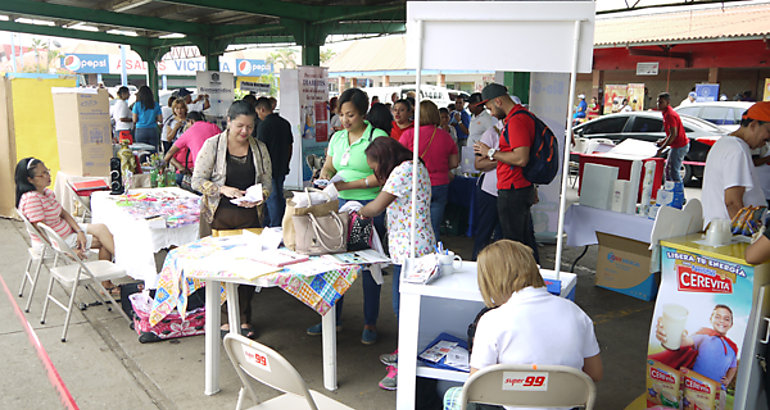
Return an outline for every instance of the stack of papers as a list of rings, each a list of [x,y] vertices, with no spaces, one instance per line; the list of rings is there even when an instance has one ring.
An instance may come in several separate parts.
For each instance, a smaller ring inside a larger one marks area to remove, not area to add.
[[[334,254],[327,254],[322,256],[322,258],[328,261],[343,265],[355,265],[381,263],[390,263],[391,261],[388,257],[372,249],[367,249],[359,251]]]
[[[407,259],[404,264],[403,271],[403,280],[410,283],[425,284],[438,277],[439,272],[438,265],[438,254],[430,254],[414,259]]]
[[[243,197],[231,199],[230,202],[236,205],[238,205],[243,202],[259,202],[263,201],[263,197],[262,184],[258,183],[247,188],[244,196]]]

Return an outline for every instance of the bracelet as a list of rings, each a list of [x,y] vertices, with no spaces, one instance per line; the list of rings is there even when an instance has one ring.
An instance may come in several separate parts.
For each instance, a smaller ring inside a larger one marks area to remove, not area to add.
[[[370,184],[369,185],[368,177],[365,177],[364,179],[366,187],[369,188]]]

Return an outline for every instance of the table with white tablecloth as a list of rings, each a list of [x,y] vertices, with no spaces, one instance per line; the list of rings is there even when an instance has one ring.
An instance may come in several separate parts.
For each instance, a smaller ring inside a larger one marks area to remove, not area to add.
[[[567,234],[566,246],[584,246],[598,244],[596,232],[601,232],[627,238],[646,243],[650,242],[654,220],[645,217],[589,207],[573,203],[568,209],[565,216],[564,230]]]
[[[74,215],[77,214],[76,209],[75,193],[71,187],[71,184],[79,182],[99,180],[103,181],[109,185],[109,177],[105,176],[88,176],[88,177],[72,175],[62,171],[58,171],[56,175],[53,190],[57,198],[64,209]],[[138,174],[132,176],[132,186],[135,188],[150,188],[149,174]],[[89,200],[89,197],[83,197],[87,204]]]
[[[105,191],[92,193],[91,203],[93,223],[104,223],[112,233],[115,239],[115,263],[127,271],[128,275],[136,279],[144,280],[147,287],[152,289],[157,287],[157,271],[154,254],[159,251],[174,246],[178,246],[194,241],[198,238],[200,198],[196,195],[176,187],[143,189],[131,190],[130,195],[111,195]],[[158,215],[163,219],[151,221],[145,218]]]

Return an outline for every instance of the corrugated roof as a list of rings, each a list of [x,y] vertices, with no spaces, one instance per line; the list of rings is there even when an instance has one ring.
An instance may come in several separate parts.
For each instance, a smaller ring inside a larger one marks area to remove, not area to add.
[[[360,71],[395,70],[403,70],[406,66],[406,36],[402,35],[393,35],[384,37],[360,40],[352,42],[351,46],[342,51],[329,62],[329,72]]]
[[[596,47],[644,43],[649,44],[728,39],[756,38],[770,34],[770,4],[734,6],[645,15],[624,17],[611,17],[597,18],[595,26],[594,43]]]

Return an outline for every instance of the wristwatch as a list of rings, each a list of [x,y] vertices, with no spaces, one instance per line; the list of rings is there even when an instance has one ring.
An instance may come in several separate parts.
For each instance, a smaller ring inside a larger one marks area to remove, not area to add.
[[[493,159],[494,154],[498,151],[496,148],[490,148],[487,153],[487,158],[488,156],[489,160],[494,161],[494,157]]]

